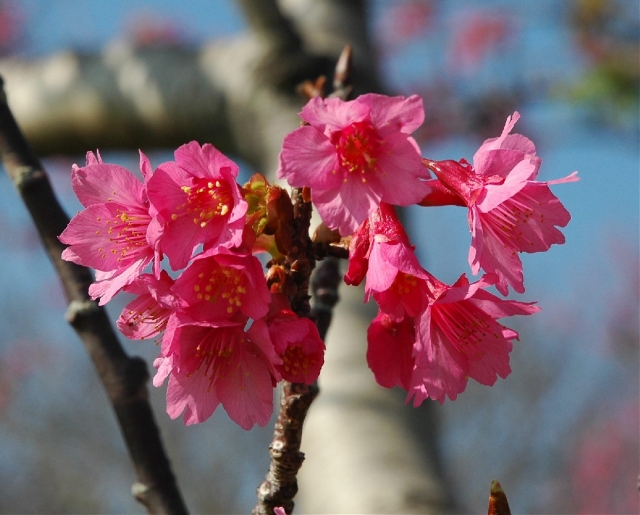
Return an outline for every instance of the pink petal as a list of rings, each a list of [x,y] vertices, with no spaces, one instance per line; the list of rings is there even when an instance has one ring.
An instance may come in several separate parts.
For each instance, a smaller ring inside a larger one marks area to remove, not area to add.
[[[508,294],[508,283],[512,286],[516,292],[524,294],[523,269],[516,245],[505,232],[502,225],[497,217],[483,213],[475,212],[476,234],[482,234],[482,251],[478,252],[477,245],[475,249],[475,260],[471,261],[472,253],[470,249],[470,264],[475,273],[481,266],[487,273],[494,273],[500,278],[496,288],[504,295]],[[478,226],[482,227],[478,231]]]
[[[520,315],[530,315],[538,312],[542,309],[533,303],[525,303],[517,301],[501,299],[494,295],[484,290],[478,290],[468,301],[478,307],[492,318],[497,319],[509,316]]]
[[[173,419],[177,418],[184,412],[184,421],[185,425],[190,425],[203,422],[211,416],[220,403],[217,393],[210,388],[210,382],[208,378],[202,374],[195,374],[189,375],[177,373],[174,369],[169,380],[166,399],[167,401],[167,414]]]
[[[386,388],[398,386],[408,389],[410,385],[410,380],[413,367],[412,349],[415,338],[412,318],[406,318],[400,323],[396,323],[380,312],[372,322],[367,332],[368,347],[367,352],[367,362],[375,377],[377,383]]]
[[[336,98],[331,98],[323,99],[316,97],[311,99],[303,108],[300,114],[301,118],[312,126],[316,128],[322,133],[338,131],[343,129],[352,123],[362,121],[368,117],[370,109],[367,105],[359,101],[358,99],[346,102]]]
[[[453,348],[450,341],[433,321],[429,308],[416,322],[416,329],[417,341],[414,347],[413,352],[416,365],[411,378],[411,388],[408,392],[407,402],[413,397],[413,406],[419,406],[425,399],[430,398],[444,403],[446,396],[455,401],[458,394],[465,390],[467,383],[468,362],[464,355]]]
[[[390,97],[373,93],[359,96],[358,101],[370,107],[370,119],[372,123],[383,134],[389,131],[399,131],[406,134],[410,134],[423,124],[424,118],[424,113],[423,100],[417,95],[412,95],[407,98],[400,96]]]
[[[102,306],[109,302],[113,297],[142,274],[147,266],[151,262],[150,256],[132,263],[127,267],[123,269],[119,269],[113,274],[111,278],[95,282],[90,285],[88,293],[93,300],[100,298],[99,305]]]
[[[152,382],[155,387],[160,387],[164,382],[171,372],[173,367],[172,364],[172,359],[162,356],[154,360],[153,365],[157,370]]]
[[[81,203],[86,207],[91,205],[112,202],[116,202],[126,205],[135,205],[142,206],[146,201],[143,185],[130,171],[118,165],[101,163],[80,167],[74,165],[72,171],[72,187]]]
[[[377,176],[382,188],[382,201],[390,204],[406,206],[420,202],[430,192],[430,186],[419,178],[428,174],[427,168],[423,166],[421,154],[415,149],[412,138],[407,137],[401,133],[394,133],[384,140],[384,151],[378,160],[380,172]]]
[[[246,342],[242,350],[238,349],[234,353],[233,366],[230,362],[228,373],[217,381],[216,386],[217,395],[231,419],[246,430],[251,429],[254,424],[264,427],[269,421],[273,410],[273,385],[268,363],[264,356],[250,343]]]
[[[151,219],[146,211],[136,207],[132,208],[122,205],[110,203],[108,204],[94,204],[77,214],[70,222],[59,238],[61,242],[71,246],[62,253],[62,258],[86,266],[105,271],[113,270],[128,266],[132,261],[136,261],[142,258],[146,259],[153,256],[153,249],[146,244],[146,235],[147,227]]]
[[[313,188],[330,189],[339,187],[343,180],[343,174],[338,165],[338,157],[335,147],[321,131],[311,126],[304,126],[297,129],[285,137],[282,150],[279,157],[279,168],[276,176],[281,179],[286,179],[291,186],[298,187],[307,186]]]
[[[541,161],[539,158],[528,158],[520,161],[511,168],[502,184],[486,184],[475,202],[481,212],[488,212],[515,195],[524,188],[530,178],[536,175]]]
[[[239,170],[238,166],[230,159],[212,145],[207,143],[201,147],[196,141],[192,141],[180,147],[174,152],[174,156],[178,165],[186,171],[191,176],[216,179],[221,178],[221,170],[226,168],[234,178],[238,176]]]
[[[143,152],[139,150],[140,162],[139,166],[145,183],[150,179],[153,173],[153,170],[149,159]]]
[[[353,233],[364,220],[379,206],[381,197],[379,193],[368,188],[364,188],[354,179],[343,184],[340,189],[326,190],[312,190],[312,199],[324,223],[332,229],[338,229],[342,236],[347,236]]]
[[[483,353],[480,358],[470,356],[468,376],[483,385],[493,386],[497,380],[497,377],[505,378],[511,373],[510,360],[509,355],[512,349],[512,343],[506,339],[502,334],[496,338],[490,337],[485,339],[479,347],[478,351]]]

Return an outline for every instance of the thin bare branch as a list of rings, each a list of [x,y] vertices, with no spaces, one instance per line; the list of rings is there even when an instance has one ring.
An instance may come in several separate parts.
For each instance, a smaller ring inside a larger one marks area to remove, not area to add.
[[[57,200],[42,164],[29,146],[16,123],[6,100],[2,79],[0,77],[0,154],[4,167],[29,211],[38,231],[46,251],[59,275],[69,303],[66,318],[79,335],[92,360],[114,409],[138,477],[131,493],[152,513],[183,513],[187,512],[165,452],[149,402],[146,384],[149,377],[146,365],[142,359],[128,356],[121,346],[105,311],[88,297],[88,288],[93,279],[91,272],[85,268],[60,259],[65,246],[56,238],[65,228],[69,220]]]

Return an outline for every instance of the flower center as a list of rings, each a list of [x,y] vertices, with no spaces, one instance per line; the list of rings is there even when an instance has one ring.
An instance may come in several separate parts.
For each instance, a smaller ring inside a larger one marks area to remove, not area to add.
[[[225,379],[229,371],[231,360],[233,356],[235,346],[239,337],[236,331],[230,331],[225,328],[209,328],[204,336],[196,348],[195,356],[196,364],[196,370],[200,371],[209,381],[209,388],[213,388],[217,382]],[[247,340],[240,338],[240,343]]]
[[[332,142],[335,146],[337,151],[340,165],[350,173],[361,173],[361,182],[367,182],[366,174],[378,171],[377,160],[381,152],[382,140],[378,134],[377,130],[367,121],[362,121],[353,123],[341,131],[335,133],[332,137]],[[347,179],[345,176],[345,183]]]
[[[219,180],[213,181],[202,179],[195,179],[193,186],[182,186],[181,189],[187,196],[187,202],[177,207],[178,211],[183,210],[193,217],[193,223],[203,228],[215,217],[219,217],[227,215],[233,206],[233,200],[232,193],[228,184]],[[180,214],[174,213],[171,219],[176,220]]]
[[[146,211],[133,209],[127,212],[117,208],[115,217],[104,222],[107,227],[107,233],[109,241],[110,252],[115,255],[118,255],[117,261],[120,262],[136,256],[140,251],[140,249],[148,247],[146,236],[147,227],[152,219]],[[102,246],[98,252],[104,252]],[[107,254],[102,254],[103,259]],[[99,223],[102,218],[98,218]],[[100,230],[95,233],[99,234]]]
[[[217,267],[208,274],[202,273],[198,274],[198,281],[193,288],[196,293],[197,299],[216,303],[220,301],[225,302],[225,300],[228,305],[226,309],[227,313],[231,314],[242,306],[242,298],[247,292],[245,285],[244,274],[234,268],[222,267]]]
[[[297,345],[293,346],[289,346],[282,357],[284,370],[293,377],[304,377],[308,373],[309,365],[315,363],[315,360],[310,360],[309,356],[303,353],[301,345]]]
[[[151,295],[141,295],[138,299],[135,310],[123,311],[122,318],[128,327],[138,326],[144,324],[153,324],[154,334],[158,334],[166,328],[170,316],[172,312],[170,309],[163,308]]]
[[[461,353],[468,354],[473,358],[480,359],[485,353],[486,342],[489,338],[499,340],[502,336],[501,332],[502,326],[490,317],[468,302],[463,301],[454,303],[434,304],[432,308],[432,320]]]
[[[412,275],[402,272],[398,272],[392,286],[400,296],[408,294],[417,286],[418,282],[416,277]]]

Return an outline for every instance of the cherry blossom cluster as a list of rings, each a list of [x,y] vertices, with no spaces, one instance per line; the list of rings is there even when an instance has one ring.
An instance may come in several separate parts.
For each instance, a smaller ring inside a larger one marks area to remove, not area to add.
[[[535,304],[503,299],[486,290],[493,285],[505,297],[510,286],[518,293],[525,292],[520,252],[540,252],[565,239],[557,227],[565,227],[571,216],[549,189],[549,185],[577,180],[575,174],[549,183],[536,180],[541,161],[530,139],[510,132],[520,115],[510,116],[500,137],[485,141],[471,162],[426,160],[411,135],[424,121],[423,101],[416,95],[407,98],[368,94],[351,101],[313,97],[301,111],[302,125],[284,138],[277,176],[308,192],[325,225],[339,235],[331,243],[350,248],[345,282],[356,286],[365,280],[365,299],[377,302],[380,311],[369,327],[367,361],[378,383],[385,387],[402,386],[416,407],[426,399],[455,399],[466,387],[469,377],[489,386],[510,373],[509,356],[518,334],[497,321],[505,316],[533,314],[539,310]],[[174,161],[162,163],[154,171],[147,157],[140,152],[141,181],[123,167],[103,162],[99,154],[88,153],[86,166],[72,169],[72,186],[85,209],[75,215],[59,239],[68,246],[61,257],[96,270],[96,279],[88,293],[103,306],[122,290],[136,296],[123,310],[116,324],[131,339],[157,338],[160,348],[153,385],[160,386],[168,377],[167,412],[173,419],[183,414],[186,425],[205,421],[220,404],[234,421],[244,428],[267,424],[273,409],[273,389],[280,380],[310,384],[317,379],[324,360],[324,345],[312,320],[297,316],[277,282],[268,282],[256,253],[268,252],[272,263],[281,263],[291,248],[292,203],[286,191],[257,174],[242,187],[237,182],[238,166],[210,144],[191,142],[175,150]],[[486,273],[471,284],[464,274],[450,287],[422,268],[393,206],[430,206],[453,205],[467,207],[472,237],[469,260],[473,274]]]
[[[324,345],[312,320],[296,316],[283,293],[271,292],[256,253],[271,245],[276,249],[272,208],[288,198],[287,193],[256,174],[244,188],[237,183],[238,166],[211,145],[192,142],[175,150],[175,161],[162,163],[154,172],[146,155],[139,153],[142,182],[124,167],[103,162],[99,154],[88,153],[86,167],[72,167],[72,187],[85,208],[73,218],[59,239],[68,246],[62,254],[63,259],[96,269],[96,280],[88,291],[102,306],[123,290],[137,296],[122,311],[116,325],[125,336],[134,339],[151,339],[162,334],[154,384],[159,387],[168,377],[167,412],[174,419],[184,413],[185,424],[203,422],[221,404],[232,419],[244,429],[268,423],[273,409],[273,389],[281,379],[309,384],[316,381],[324,360]],[[177,276],[161,268],[164,255]]]
[[[310,100],[299,115],[306,124],[285,137],[277,175],[295,186],[310,186],[313,200],[325,224],[350,238],[347,284],[359,285],[365,279],[365,300],[375,299],[380,311],[369,327],[367,359],[378,383],[385,387],[402,386],[417,407],[426,397],[443,402],[447,396],[453,400],[465,389],[469,378],[489,386],[510,373],[509,354],[519,334],[496,321],[506,316],[535,314],[540,309],[532,303],[501,299],[485,289],[492,285],[505,296],[510,285],[517,293],[524,293],[523,273],[519,253],[547,251],[553,243],[564,243],[564,236],[555,226],[565,227],[571,216],[549,189],[549,185],[577,180],[576,173],[562,179],[543,183],[536,180],[541,161],[532,142],[522,135],[510,133],[520,114],[510,116],[500,137],[485,141],[475,155],[472,164],[465,161],[433,161],[422,157],[419,147],[410,134],[424,122],[422,100],[416,95],[405,98],[368,94],[347,102],[335,98]],[[467,207],[472,238],[469,259],[472,273],[487,272],[477,281],[471,284],[464,274],[450,287],[422,268],[393,207],[415,205],[429,206],[455,205]]]

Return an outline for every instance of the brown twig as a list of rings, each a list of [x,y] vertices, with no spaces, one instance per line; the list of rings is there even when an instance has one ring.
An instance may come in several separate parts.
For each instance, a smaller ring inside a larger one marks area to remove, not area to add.
[[[94,278],[88,269],[61,259],[61,254],[65,247],[57,238],[70,222],[57,200],[42,164],[32,151],[17,125],[8,105],[4,91],[4,83],[0,77],[0,155],[5,168],[31,215],[47,253],[60,277],[69,304],[66,317],[80,337],[92,360],[114,409],[138,477],[132,488],[133,495],[152,513],[187,513],[162,443],[148,399],[146,384],[149,377],[145,362],[137,357],[130,358],[122,348],[104,309],[88,297],[88,288]]]
[[[343,100],[347,100],[351,93],[353,88],[351,83],[352,79],[352,75],[351,71],[352,65],[352,50],[350,45],[346,45],[341,54],[337,62],[334,73],[333,86],[334,91],[330,96],[339,98]]]
[[[270,460],[269,471],[257,491],[258,501],[252,513],[256,515],[272,515],[274,507],[283,506],[287,513],[292,513],[294,505],[293,499],[298,490],[297,473],[304,459],[304,455],[300,450],[303,424],[309,407],[319,391],[317,384],[309,385],[283,381],[282,386],[279,415],[274,428],[274,436],[269,448]],[[309,285],[311,274],[315,266],[312,244],[309,235],[312,206],[305,198],[302,188],[294,188],[292,192],[293,214],[292,247],[286,258],[287,284],[286,289],[291,291],[289,297],[293,311],[301,317],[309,317],[311,310],[309,302]]]

